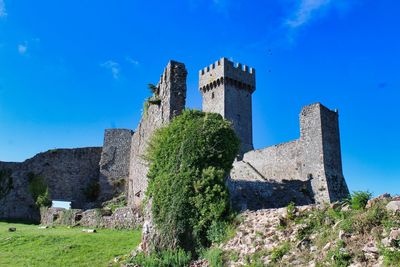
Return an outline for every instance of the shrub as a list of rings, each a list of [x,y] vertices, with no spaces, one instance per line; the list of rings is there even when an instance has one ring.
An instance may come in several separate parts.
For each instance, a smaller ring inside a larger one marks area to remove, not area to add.
[[[184,267],[188,266],[191,260],[191,254],[180,249],[178,250],[166,250],[159,252],[155,252],[147,256],[143,253],[140,253],[128,260],[128,263],[139,266],[144,267],[155,267],[153,266],[162,267]]]
[[[152,213],[155,223],[160,234],[160,239],[156,246],[160,249],[165,248],[174,248],[173,244],[189,250],[193,250],[210,245],[213,239],[219,239],[217,232],[221,232],[221,227],[217,223],[229,221],[231,213],[228,188],[226,188],[225,181],[239,148],[239,141],[229,123],[218,114],[187,110],[177,117],[166,127],[160,129],[152,136],[146,158],[150,163],[148,176],[149,182],[147,197],[152,197]]]
[[[350,254],[344,247],[345,245],[343,241],[341,240],[340,240],[335,248],[329,251],[327,255],[331,262],[332,262],[332,266],[343,267],[349,266],[352,258]]]
[[[283,244],[275,248],[271,251],[271,260],[272,262],[276,262],[280,261],[285,254],[289,252],[290,248],[290,246],[288,242],[284,242]]]
[[[39,175],[37,175],[32,172],[31,172],[27,174],[29,183],[28,185],[28,189],[32,196],[34,200],[37,207],[50,207],[52,203],[51,202],[50,195],[48,189],[48,187],[43,177]]]
[[[372,195],[370,192],[366,191],[354,191],[352,195],[351,194],[350,204],[352,208],[352,209],[359,210],[364,209],[368,201],[371,197]]]
[[[35,203],[39,207],[51,207],[52,203],[51,199],[50,198],[48,188],[47,188],[44,194],[39,195]]]
[[[384,247],[380,248],[380,253],[383,257],[385,266],[400,266],[400,251],[397,249],[393,249],[393,250],[386,248],[382,248]]]
[[[296,207],[294,202],[290,202],[287,207],[287,219],[292,220],[295,218]]]
[[[224,267],[223,252],[221,249],[217,248],[212,248],[210,249],[209,249],[204,252],[203,253],[202,258],[206,259],[208,262],[210,267]]]

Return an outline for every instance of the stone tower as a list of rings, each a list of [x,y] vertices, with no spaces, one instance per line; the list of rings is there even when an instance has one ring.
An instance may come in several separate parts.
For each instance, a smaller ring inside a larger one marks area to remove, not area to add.
[[[206,112],[213,112],[221,114],[225,118],[231,121],[235,131],[241,141],[241,145],[240,154],[242,155],[248,151],[253,150],[252,127],[252,94],[255,90],[255,69],[239,63],[235,65],[233,62],[225,58],[222,58],[199,72],[199,88],[202,94],[202,110]]]
[[[338,111],[331,111],[320,103],[316,103],[303,108],[300,115],[300,143],[302,147],[302,152],[303,164],[301,167],[304,179],[311,179],[311,184],[314,194],[314,198],[317,203],[332,202],[340,200],[347,197],[349,193],[342,171],[342,166],[340,140],[338,116]]]

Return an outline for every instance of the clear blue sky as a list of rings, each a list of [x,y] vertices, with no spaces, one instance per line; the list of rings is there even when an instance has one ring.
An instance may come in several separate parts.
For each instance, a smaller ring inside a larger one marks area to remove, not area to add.
[[[332,109],[339,108],[344,174],[351,190],[369,190],[377,194],[385,192],[400,193],[400,16],[400,2],[385,0],[284,0],[250,1],[241,0],[99,1],[70,0],[66,1],[30,1],[0,0],[0,161],[21,161],[47,149],[87,146],[101,146],[103,139],[103,130],[110,127],[135,128],[140,117],[143,100],[149,94],[146,84],[156,83],[169,58],[184,62],[189,70],[187,107],[201,108],[201,99],[197,86],[198,70],[224,56],[257,68],[257,89],[253,96],[254,144],[259,148],[299,138],[298,115],[302,106],[318,101]]]

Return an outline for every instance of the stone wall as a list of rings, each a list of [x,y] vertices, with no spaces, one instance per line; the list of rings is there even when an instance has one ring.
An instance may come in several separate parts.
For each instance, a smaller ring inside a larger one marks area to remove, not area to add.
[[[73,209],[69,210],[58,208],[41,208],[41,218],[40,223],[43,225],[52,226],[56,225],[79,226],[98,228],[125,229],[135,229],[140,228],[143,222],[143,217],[139,208],[138,209],[127,207],[121,207],[112,212],[111,210],[91,209],[85,211],[80,209]]]
[[[165,125],[182,112],[185,107],[186,95],[186,80],[187,72],[184,64],[173,61],[170,61],[165,69],[157,86],[159,93],[153,99],[159,98],[160,104],[149,104],[148,110],[145,110],[140,122],[132,138],[129,179],[128,184],[128,201],[129,205],[139,205],[144,197],[147,184],[147,175],[148,169],[147,164],[143,157],[148,146],[148,143],[155,130]]]
[[[303,177],[307,177],[311,179],[315,199],[317,203],[326,202],[333,202],[347,197],[349,193],[342,171],[340,139],[338,116],[338,112],[330,110],[319,103],[303,107],[300,117],[300,124],[301,134],[300,138],[303,148]]]
[[[337,112],[331,111],[319,103],[316,103],[303,108],[300,114],[300,138],[294,141],[244,153],[243,160],[235,162],[227,183],[231,193],[231,201],[238,210],[282,207],[293,201],[298,205],[304,205],[312,203],[333,202],[347,197],[349,192],[343,176],[340,149],[340,142]]]
[[[95,147],[91,148],[63,149],[51,150],[37,155],[21,163],[0,163],[0,169],[10,169],[13,182],[13,189],[5,196],[0,201],[0,218],[7,219],[26,219],[35,221],[39,221],[39,212],[28,189],[29,184],[28,177],[29,172],[44,178],[48,186],[49,192],[52,199],[61,200],[72,201],[72,206],[78,208],[86,208],[91,205],[85,195],[85,191],[92,182],[97,182],[99,177],[99,164],[101,152],[101,148]]]
[[[2,179],[0,186],[2,192],[0,196],[0,220],[23,220],[37,222],[40,217],[39,212],[35,205],[34,201],[28,190],[28,181],[24,167],[22,163],[16,163],[0,162],[0,172],[7,172],[6,179]],[[8,179],[8,174],[10,174],[10,179]]]
[[[108,200],[126,191],[125,184],[127,183],[129,176],[129,168],[131,145],[133,131],[126,129],[107,129],[105,131],[103,148],[102,150],[100,164],[100,175],[99,179],[100,187],[100,195],[99,200],[103,202]]]

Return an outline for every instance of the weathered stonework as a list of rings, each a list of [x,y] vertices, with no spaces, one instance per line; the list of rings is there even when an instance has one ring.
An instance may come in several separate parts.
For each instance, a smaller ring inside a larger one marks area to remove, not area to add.
[[[110,210],[94,209],[90,209],[85,211],[80,209],[74,209],[68,210],[60,208],[49,208],[41,210],[41,219],[40,223],[43,225],[52,226],[57,225],[78,226],[82,226],[100,228],[125,229],[136,229],[142,226],[143,221],[143,217],[140,210],[128,207],[121,207],[112,212]]]
[[[126,190],[125,186],[129,177],[129,169],[131,145],[133,131],[126,129],[105,129],[104,142],[100,162],[100,175],[99,179],[100,189],[100,195],[99,200],[102,202],[109,200],[122,193]]]
[[[102,227],[117,227],[124,225],[129,227],[139,221],[138,208],[144,197],[147,185],[147,176],[148,168],[144,156],[150,139],[156,130],[166,125],[185,108],[187,71],[184,64],[170,60],[154,90],[156,94],[147,101],[147,106],[135,132],[125,129],[109,129],[105,131],[104,144],[102,148],[58,149],[39,154],[32,158],[21,163],[0,162],[0,170],[10,174],[10,179],[0,179],[0,219],[26,219],[36,221],[40,220],[39,212],[28,189],[28,173],[32,172],[43,177],[48,185],[52,200],[72,201],[72,207],[78,209],[73,220],[88,226],[100,225]],[[256,85],[254,69],[222,58],[199,73],[199,86],[203,99],[203,111],[218,113],[232,122],[233,128],[242,142],[240,153],[227,181],[233,205],[239,210],[281,207],[292,201],[300,205],[313,203],[332,202],[348,196],[348,189],[342,171],[338,113],[330,110],[318,103],[303,107],[300,116],[300,136],[297,140],[253,151],[252,128],[252,95]],[[128,207],[119,209],[112,214],[101,214],[101,220],[96,221],[99,217],[94,208],[100,208],[103,202],[114,198],[123,193],[127,194]],[[153,228],[149,206],[150,200],[145,211],[147,221],[144,225],[144,240],[156,238],[157,234]],[[85,193],[89,186],[100,185],[99,197],[95,200],[90,200]],[[55,210],[43,215],[42,220],[46,221],[53,220],[60,211]]]
[[[242,160],[235,162],[227,183],[231,192],[232,203],[239,210],[250,209],[255,210],[263,208],[271,208],[285,206],[292,201],[299,205],[304,205],[313,203],[332,202],[348,197],[349,192],[343,176],[340,151],[340,143],[337,112],[331,111],[319,103],[303,107],[300,116],[301,137],[297,140],[245,153]]]
[[[225,118],[231,121],[236,133],[241,141],[241,148],[240,153],[242,154],[253,149],[252,130],[252,94],[255,90],[255,69],[240,64],[234,65],[234,63],[225,58],[222,58],[199,72],[199,87],[202,94],[202,111],[219,113]]]
[[[148,167],[143,157],[148,146],[148,143],[155,130],[165,125],[182,112],[185,107],[186,95],[186,80],[187,72],[184,64],[173,61],[170,61],[164,71],[157,86],[159,92],[155,97],[160,101],[159,104],[149,104],[148,110],[145,110],[140,122],[132,138],[132,142],[130,164],[130,172],[128,186],[128,204],[136,206],[139,205],[144,197],[147,186],[147,177]]]
[[[35,221],[39,221],[39,212],[28,189],[28,174],[33,173],[44,178],[48,187],[50,195],[52,199],[72,201],[72,207],[84,208],[88,205],[88,201],[85,195],[85,190],[92,181],[98,181],[99,173],[98,163],[100,159],[101,148],[80,148],[78,149],[62,149],[52,150],[36,155],[36,156],[21,163],[0,163],[0,169],[10,169],[12,174],[13,182],[13,190],[6,196],[0,200],[0,218],[13,219],[26,219]]]

